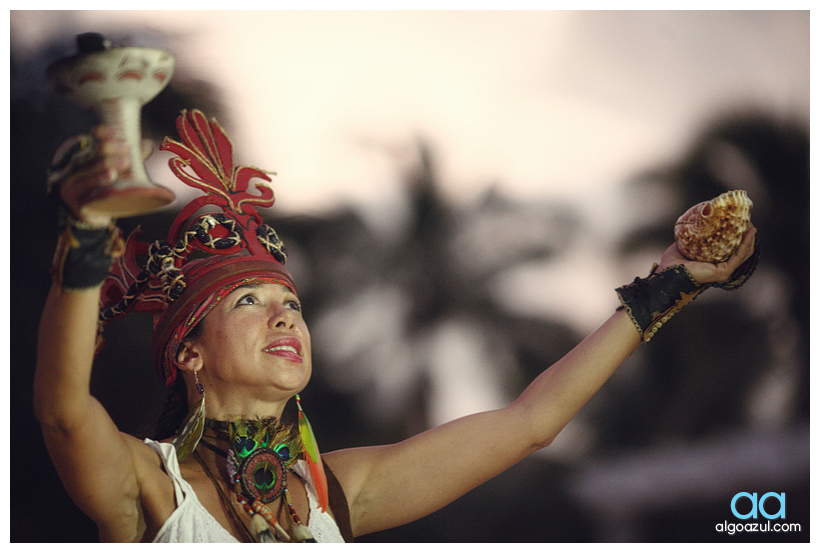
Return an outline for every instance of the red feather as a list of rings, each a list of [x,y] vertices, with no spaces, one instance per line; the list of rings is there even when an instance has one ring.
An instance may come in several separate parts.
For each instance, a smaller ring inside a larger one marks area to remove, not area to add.
[[[327,480],[323,464],[320,457],[319,463],[314,463],[309,456],[307,457],[312,479],[316,490],[320,507],[322,512],[326,512],[329,504],[329,498],[328,493]]]

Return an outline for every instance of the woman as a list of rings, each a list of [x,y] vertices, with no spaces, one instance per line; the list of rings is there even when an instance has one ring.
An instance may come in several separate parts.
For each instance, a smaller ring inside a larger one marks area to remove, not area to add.
[[[177,121],[183,143],[166,140],[162,147],[179,155],[170,165],[185,182],[210,193],[227,182],[219,202],[226,216],[201,220],[195,232],[181,223],[204,204],[195,202],[181,213],[170,236],[186,235],[185,241],[164,243],[148,250],[149,261],[139,274],[129,260],[137,244],[131,238],[124,252],[110,217],[83,213],[84,199],[129,170],[124,143],[108,128],[95,129],[95,154],[90,160],[70,162],[55,180],[69,220],[55,260],[55,279],[41,322],[35,385],[35,408],[53,461],[71,497],[97,524],[103,541],[338,541],[405,524],[433,512],[548,444],[641,342],[652,337],[664,321],[708,286],[737,287],[747,279],[754,267],[755,230],[750,228],[733,257],[716,265],[685,260],[674,245],[667,249],[652,276],[618,289],[622,305],[603,325],[537,378],[509,407],[458,419],[397,444],[327,452],[320,459],[300,406],[298,434],[275,426],[289,401],[307,386],[312,372],[310,336],[292,279],[284,268],[284,251],[271,229],[264,228],[251,204],[272,205],[272,193],[261,188],[264,201],[246,194],[248,176],[266,178],[262,172],[231,167],[229,142],[219,126],[195,111]],[[142,441],[119,431],[101,405],[89,393],[90,374],[96,348],[100,297],[109,306],[102,318],[120,315],[133,308],[156,312],[152,351],[158,369],[168,385],[177,390],[188,416],[175,437],[162,442]],[[188,260],[194,239],[210,258]],[[460,452],[440,464],[436,451]],[[117,260],[106,283],[102,284],[113,258]],[[219,244],[240,236],[221,252]],[[234,177],[244,175],[239,187]]]

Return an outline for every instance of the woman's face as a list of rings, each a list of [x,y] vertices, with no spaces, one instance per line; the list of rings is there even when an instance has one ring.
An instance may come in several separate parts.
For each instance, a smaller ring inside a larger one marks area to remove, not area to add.
[[[284,285],[276,283],[255,283],[238,287],[218,303],[202,321],[202,332],[195,342],[202,355],[202,370],[200,379],[209,391],[226,395],[247,394],[263,400],[287,399],[305,387],[311,375],[311,350],[310,337],[297,296]]]

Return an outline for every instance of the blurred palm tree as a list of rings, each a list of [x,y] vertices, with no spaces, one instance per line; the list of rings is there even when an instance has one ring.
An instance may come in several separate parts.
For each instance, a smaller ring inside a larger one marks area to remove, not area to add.
[[[646,249],[658,251],[670,243],[673,223],[688,207],[732,189],[746,189],[754,203],[752,221],[758,229],[762,255],[756,274],[742,289],[731,293],[709,291],[667,323],[659,336],[639,349],[627,363],[631,369],[615,376],[595,406],[599,424],[597,456],[601,463],[584,468],[573,486],[575,498],[594,511],[604,539],[696,541],[729,540],[713,530],[715,523],[731,516],[727,502],[738,490],[787,490],[790,508],[789,522],[802,525],[801,531],[788,534],[748,534],[748,541],[808,541],[809,499],[809,252],[809,138],[804,123],[755,112],[730,115],[711,122],[683,158],[672,166],[643,174],[631,186],[635,213],[656,213],[622,242],[622,254],[626,259]]]
[[[746,189],[754,203],[752,221],[758,229],[763,254],[757,273],[745,288],[730,294],[709,292],[673,319],[664,331],[663,339],[651,341],[645,349],[650,376],[630,393],[646,399],[633,405],[646,404],[658,416],[640,419],[623,412],[624,421],[611,421],[612,439],[641,444],[661,436],[697,437],[749,423],[766,408],[766,390],[774,378],[791,393],[790,401],[782,403],[776,416],[784,423],[808,421],[809,317],[809,141],[806,126],[797,120],[786,120],[760,112],[746,112],[724,116],[710,124],[676,165],[643,174],[633,182],[632,195],[667,199],[661,218],[637,229],[622,242],[624,256],[646,248],[661,249],[669,242],[676,217],[690,206],[733,189]]]
[[[447,418],[446,402],[473,401],[461,394],[460,388],[489,402],[507,402],[532,378],[578,341],[579,336],[563,322],[514,314],[496,302],[492,289],[496,277],[504,271],[533,260],[547,260],[567,250],[580,221],[570,212],[549,206],[513,204],[491,189],[477,204],[458,208],[447,203],[440,191],[430,150],[421,144],[417,164],[406,174],[406,214],[401,232],[378,234],[358,213],[346,208],[320,218],[297,217],[274,223],[300,264],[301,292],[312,328],[316,371],[314,383],[345,397],[352,419],[342,424],[337,413],[329,419],[338,421],[327,433],[340,438],[336,446],[350,445],[350,428],[367,428],[366,444],[401,440]],[[472,356],[469,362],[444,363],[442,348],[461,351]]]

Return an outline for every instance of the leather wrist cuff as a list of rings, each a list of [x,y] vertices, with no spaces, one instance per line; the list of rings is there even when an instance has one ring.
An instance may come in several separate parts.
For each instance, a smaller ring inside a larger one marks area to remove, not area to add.
[[[662,325],[687,304],[694,300],[700,292],[706,288],[695,280],[683,265],[676,265],[657,273],[655,264],[648,278],[636,278],[632,283],[615,289],[622,304],[618,309],[626,309],[641,336],[643,342],[648,342]]]
[[[102,228],[95,228],[75,223],[70,221],[61,232],[52,265],[52,276],[62,289],[85,289],[92,288],[102,283],[106,277],[113,261],[123,253],[124,245],[119,228],[112,224]]]

